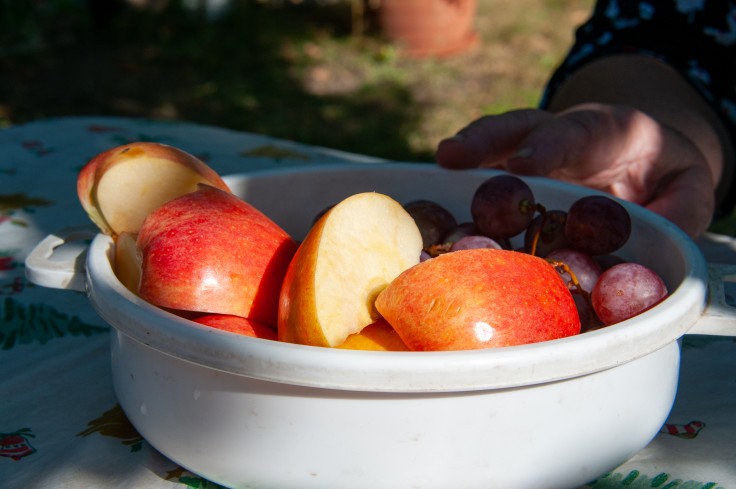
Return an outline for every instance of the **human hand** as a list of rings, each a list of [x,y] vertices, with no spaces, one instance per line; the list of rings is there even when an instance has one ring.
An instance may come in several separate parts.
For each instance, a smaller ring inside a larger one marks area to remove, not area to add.
[[[455,169],[481,167],[501,168],[520,175],[545,176],[605,191],[623,199],[642,205],[674,222],[690,235],[696,237],[706,230],[712,219],[715,203],[715,183],[707,162],[700,150],[683,134],[632,108],[599,104],[582,104],[556,114],[536,109],[524,109],[481,118],[461,130],[458,134],[439,143],[436,156],[439,166]]]

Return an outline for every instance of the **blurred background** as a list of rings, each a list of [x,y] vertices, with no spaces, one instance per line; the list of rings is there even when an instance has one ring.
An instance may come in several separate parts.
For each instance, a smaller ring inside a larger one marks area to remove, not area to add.
[[[547,77],[563,57],[573,37],[574,28],[588,17],[593,0],[0,0],[0,128],[58,115],[119,115],[155,119],[177,119],[248,131],[400,161],[432,161],[436,143],[478,116],[536,104]],[[395,32],[397,25],[417,27],[434,8],[445,9],[440,20],[429,20],[432,32],[430,42],[442,43],[441,36],[454,27],[430,22],[449,22],[453,12],[464,9],[466,43],[420,49]],[[404,19],[387,19],[392,2],[403,7],[416,3],[424,10],[392,12]]]
[[[437,143],[481,115],[536,105],[549,75],[563,58],[572,41],[575,28],[587,19],[595,0],[0,0],[0,128],[56,116],[103,115],[191,121],[394,160],[432,162]],[[736,213],[714,222],[710,230],[736,236]]]

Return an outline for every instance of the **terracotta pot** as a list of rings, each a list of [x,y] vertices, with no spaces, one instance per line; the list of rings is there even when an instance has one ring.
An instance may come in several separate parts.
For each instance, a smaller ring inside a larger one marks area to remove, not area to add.
[[[478,0],[380,0],[378,8],[378,21],[383,34],[389,39],[401,45],[403,53],[412,57],[433,56],[447,56],[467,50],[477,43],[478,37],[474,30],[474,23]]]

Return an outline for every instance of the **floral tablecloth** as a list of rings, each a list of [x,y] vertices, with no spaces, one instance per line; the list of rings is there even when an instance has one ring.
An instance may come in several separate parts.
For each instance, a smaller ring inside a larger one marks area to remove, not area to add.
[[[0,378],[0,488],[214,488],[219,486],[181,468],[151,448],[126,420],[112,389],[108,327],[95,313],[83,294],[34,286],[25,279],[24,261],[27,254],[45,236],[62,228],[89,223],[76,198],[76,175],[83,164],[100,151],[131,141],[144,140],[167,143],[192,152],[224,175],[280,166],[320,163],[371,162],[372,158],[255,135],[188,123],[116,118],[82,117],[44,120],[0,130]],[[585,486],[589,488],[736,489],[736,340],[712,336],[686,336],[683,341],[682,368],[678,397],[667,423],[649,446],[620,467]],[[701,244],[710,261],[736,263],[736,244],[726,237],[708,236]]]

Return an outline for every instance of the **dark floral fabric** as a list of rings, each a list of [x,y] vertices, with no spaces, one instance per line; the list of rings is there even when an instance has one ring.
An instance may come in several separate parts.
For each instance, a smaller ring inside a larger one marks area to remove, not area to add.
[[[722,118],[732,137],[736,142],[736,2],[723,0],[598,0],[590,18],[576,32],[575,42],[562,64],[550,80],[541,103],[543,108],[559,85],[573,72],[588,62],[611,54],[634,53],[653,56],[666,62],[680,72],[716,111]],[[719,205],[719,215],[731,210],[736,200],[736,188]]]

